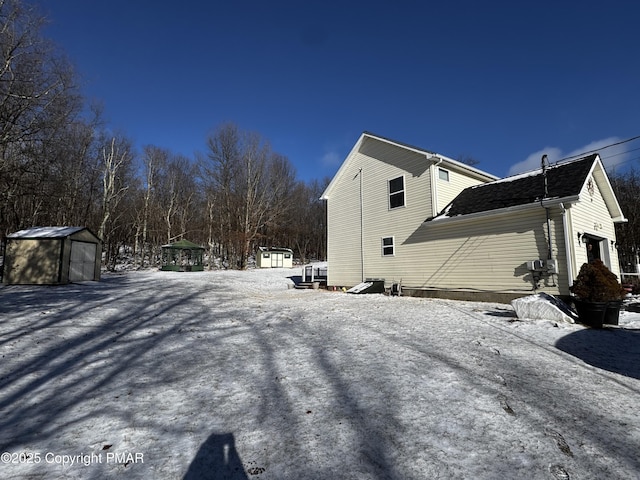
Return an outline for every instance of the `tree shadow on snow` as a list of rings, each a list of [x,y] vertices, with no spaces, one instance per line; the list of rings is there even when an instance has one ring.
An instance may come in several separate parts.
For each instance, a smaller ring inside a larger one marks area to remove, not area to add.
[[[0,352],[3,358],[0,369],[0,451],[10,451],[20,445],[36,442],[45,444],[58,435],[61,421],[67,425],[80,424],[104,413],[101,404],[91,404],[94,398],[104,396],[112,402],[122,396],[132,401],[142,401],[147,394],[156,395],[156,389],[177,383],[181,378],[174,374],[171,362],[165,362],[177,338],[201,335],[210,331],[220,333],[219,339],[235,335],[235,329],[217,330],[216,324],[210,320],[210,309],[226,301],[224,286],[211,282],[196,286],[174,282],[169,289],[158,288],[159,283],[142,277],[110,276],[103,281],[84,285],[73,284],[52,287],[28,286],[12,286],[0,292]],[[108,414],[112,421],[130,422],[132,415],[126,403],[120,408],[111,408]],[[211,344],[193,344],[189,354],[198,359],[198,348],[210,348]],[[165,429],[165,425],[145,420],[145,428]],[[84,413],[68,418],[69,413],[81,405]],[[200,304],[198,299],[213,296],[217,301]]]
[[[190,465],[188,470],[182,480],[248,480],[241,461],[235,447],[235,442],[233,434],[229,433],[217,434],[214,433],[203,443]]]
[[[630,330],[606,328],[602,329],[584,329],[568,335],[558,340],[555,345],[558,349],[582,360],[592,366],[633,378],[640,379],[640,330]]]

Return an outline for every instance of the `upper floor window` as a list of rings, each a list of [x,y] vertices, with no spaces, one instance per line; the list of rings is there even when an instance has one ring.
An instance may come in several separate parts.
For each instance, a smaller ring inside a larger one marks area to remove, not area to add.
[[[389,181],[389,208],[391,209],[401,207],[405,205],[405,195],[404,176],[400,176]]]
[[[448,171],[441,168],[438,169],[439,175],[439,179],[445,181],[449,182],[449,171]]]

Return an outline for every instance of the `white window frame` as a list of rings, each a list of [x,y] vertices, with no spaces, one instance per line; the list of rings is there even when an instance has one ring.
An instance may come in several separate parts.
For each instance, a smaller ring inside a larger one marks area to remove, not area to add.
[[[381,252],[383,257],[394,256],[395,256],[395,237],[393,236],[389,236],[385,237],[381,237]],[[389,245],[385,245],[385,240],[387,240],[389,239],[391,240],[391,244]],[[387,248],[391,248],[391,253],[385,253],[385,249],[389,249]]]
[[[438,167],[438,179],[446,182],[450,182],[450,172],[447,170],[440,167]],[[443,174],[445,174],[444,177],[446,178],[443,178]]]
[[[388,180],[387,184],[388,190],[388,204],[389,210],[394,210],[400,208],[406,207],[406,188],[405,175],[401,175]],[[391,193],[391,182],[400,178],[402,179],[402,189]],[[402,205],[393,206],[391,201],[392,195],[398,195],[402,193]]]

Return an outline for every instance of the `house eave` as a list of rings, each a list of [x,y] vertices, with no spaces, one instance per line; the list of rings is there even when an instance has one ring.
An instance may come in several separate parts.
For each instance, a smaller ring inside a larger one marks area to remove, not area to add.
[[[506,215],[526,210],[542,208],[548,208],[562,204],[570,204],[575,203],[579,200],[579,196],[567,196],[569,197],[543,199],[539,201],[515,206],[478,212],[469,214],[450,217],[445,216],[428,219],[421,223],[424,225],[439,225],[455,223],[463,221],[470,221],[476,219],[494,216]]]

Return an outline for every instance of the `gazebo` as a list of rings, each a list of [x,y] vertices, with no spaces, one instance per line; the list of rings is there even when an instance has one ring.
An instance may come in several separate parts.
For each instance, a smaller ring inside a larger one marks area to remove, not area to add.
[[[204,271],[203,260],[204,248],[187,240],[181,240],[176,242],[162,246],[162,263],[161,270],[166,271]]]

